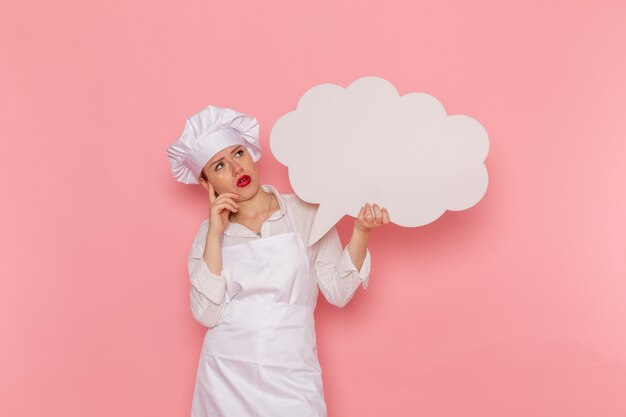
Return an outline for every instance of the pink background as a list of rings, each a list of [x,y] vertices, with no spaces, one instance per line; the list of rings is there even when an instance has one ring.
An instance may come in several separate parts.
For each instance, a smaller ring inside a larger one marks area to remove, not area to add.
[[[207,214],[207,198],[200,188],[176,183],[170,174],[164,149],[180,134],[186,117],[209,104],[235,107],[259,118],[265,154],[259,163],[263,181],[290,193],[286,169],[267,151],[270,128],[312,85],[329,82],[345,86],[361,76],[376,75],[392,81],[402,94],[418,90],[437,96],[450,114],[465,113],[479,120],[489,133],[491,146],[487,162],[491,183],[483,200],[469,211],[448,213],[428,226],[408,230],[394,225],[373,232],[370,248],[373,258],[371,285],[340,310],[320,299],[316,313],[319,349],[330,417],[391,415],[440,417],[491,416],[626,416],[626,141],[626,26],[624,1],[326,1],[90,1],[38,2],[27,0],[4,5],[0,25],[0,137],[2,141],[0,229],[0,416],[188,416],[197,363],[205,329],[193,320],[189,307],[186,257],[197,227]],[[353,220],[347,217],[338,225],[345,243]]]

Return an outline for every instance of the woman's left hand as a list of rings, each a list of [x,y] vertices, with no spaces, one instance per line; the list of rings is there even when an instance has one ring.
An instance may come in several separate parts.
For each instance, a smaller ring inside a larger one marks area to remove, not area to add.
[[[382,208],[376,204],[371,205],[367,202],[359,212],[358,216],[355,220],[355,228],[361,231],[367,232],[371,229],[390,222],[389,214],[385,207]]]

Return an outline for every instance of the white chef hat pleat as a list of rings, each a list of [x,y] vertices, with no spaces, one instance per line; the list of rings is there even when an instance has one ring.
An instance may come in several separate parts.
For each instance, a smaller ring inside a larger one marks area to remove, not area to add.
[[[204,166],[215,154],[227,147],[240,144],[245,146],[255,163],[261,156],[261,151],[259,139],[259,126],[257,120],[251,116],[231,109],[214,106],[209,106],[188,118],[183,131],[178,140],[167,148],[167,152],[171,170],[176,180],[188,184],[196,184]]]

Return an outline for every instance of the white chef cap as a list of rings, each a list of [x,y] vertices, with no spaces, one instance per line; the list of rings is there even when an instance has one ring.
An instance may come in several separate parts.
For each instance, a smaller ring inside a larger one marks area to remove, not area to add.
[[[214,106],[209,106],[201,111],[189,117],[186,121],[184,129],[178,140],[167,148],[167,152],[171,170],[176,180],[188,184],[198,184],[198,179],[205,164],[217,153],[227,147],[239,144],[244,145],[255,163],[261,156],[261,151],[259,139],[259,126],[257,120],[253,117],[231,109]]]

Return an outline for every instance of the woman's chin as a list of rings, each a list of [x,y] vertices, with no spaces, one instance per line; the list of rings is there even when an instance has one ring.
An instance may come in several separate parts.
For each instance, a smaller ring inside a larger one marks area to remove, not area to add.
[[[240,201],[248,200],[256,195],[260,188],[260,186],[257,181],[252,180],[249,184],[244,187],[236,187],[236,190],[233,192],[240,196]]]

